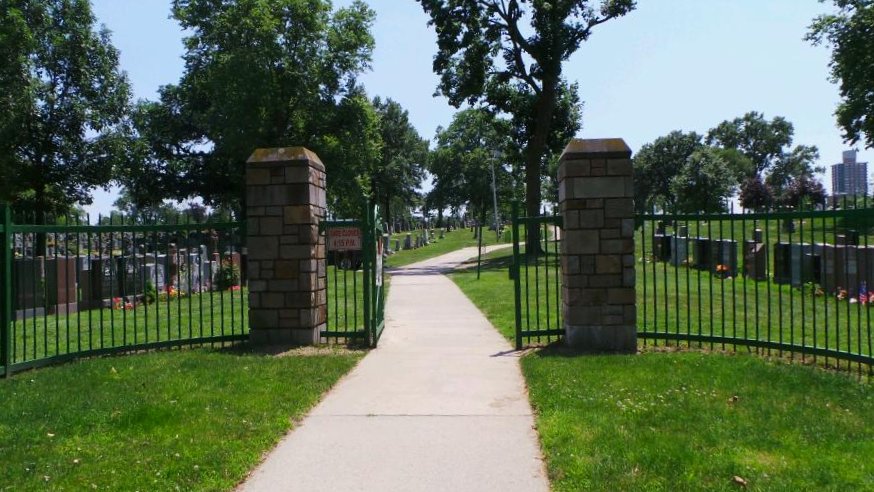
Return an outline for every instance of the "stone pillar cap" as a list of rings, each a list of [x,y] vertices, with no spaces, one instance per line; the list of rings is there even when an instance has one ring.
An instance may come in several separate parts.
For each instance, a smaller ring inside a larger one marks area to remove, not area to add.
[[[610,138],[606,139],[572,139],[565,148],[561,156],[561,160],[591,159],[596,158],[630,158],[632,153],[630,149],[623,139],[619,138]]]
[[[259,164],[282,163],[293,161],[308,161],[319,169],[324,170],[324,165],[316,153],[302,146],[297,146],[293,147],[265,148],[256,149],[247,160],[247,164]]]

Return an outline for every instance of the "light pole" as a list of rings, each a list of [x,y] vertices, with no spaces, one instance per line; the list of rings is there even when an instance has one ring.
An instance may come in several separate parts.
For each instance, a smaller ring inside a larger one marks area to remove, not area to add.
[[[494,162],[501,158],[501,152],[496,150],[493,154],[493,159],[491,162],[491,166],[492,189],[493,193],[494,215],[494,225],[496,233],[497,241],[500,242],[499,219],[498,214],[498,210],[496,190],[496,179],[495,175]]]

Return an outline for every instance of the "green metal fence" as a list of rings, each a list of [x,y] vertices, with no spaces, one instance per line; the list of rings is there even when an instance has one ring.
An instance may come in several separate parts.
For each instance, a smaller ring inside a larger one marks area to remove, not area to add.
[[[863,206],[857,209],[729,214],[639,215],[637,251],[638,336],[646,343],[705,346],[712,349],[744,349],[766,354],[784,355],[829,365],[870,371],[874,364],[871,323],[874,311],[874,209]]]
[[[140,224],[117,216],[95,226],[75,218],[13,217],[8,206],[0,206],[0,249],[1,253],[0,318],[0,371],[5,374],[78,357],[183,345],[230,342],[248,339],[245,251],[241,244],[245,235],[243,222],[199,223],[190,220],[173,224]]]
[[[383,245],[383,225],[378,221],[379,214],[378,207],[368,205],[364,211],[362,220],[327,220],[322,222],[320,228],[328,246],[326,279],[327,295],[327,323],[320,335],[325,339],[346,343],[355,342],[375,347],[384,329],[384,299],[382,259]],[[355,230],[361,239],[360,244],[351,249],[331,250],[331,233],[348,231]]]
[[[561,339],[564,333],[561,318],[561,286],[560,249],[562,217],[558,215],[546,215],[534,217],[519,216],[519,204],[514,202],[512,210],[513,263],[510,269],[510,274],[514,280],[515,318],[515,343],[517,350],[528,344],[547,344]],[[539,251],[530,252],[523,246],[529,230],[534,228],[538,231]]]

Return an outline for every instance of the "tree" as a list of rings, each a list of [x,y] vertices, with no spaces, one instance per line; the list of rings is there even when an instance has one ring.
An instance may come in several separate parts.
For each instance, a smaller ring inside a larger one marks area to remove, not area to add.
[[[659,137],[651,143],[643,145],[633,160],[634,169],[635,205],[639,213],[644,213],[650,210],[655,206],[674,213],[678,211],[678,197],[671,189],[673,181],[682,171],[691,156],[706,146],[702,142],[702,136],[694,132],[684,133],[680,131],[674,131],[663,137]]]
[[[820,182],[808,176],[799,176],[790,183],[782,197],[781,203],[786,206],[796,208],[806,205],[824,205],[826,196],[825,190]]]
[[[456,108],[465,103],[482,103],[497,111],[511,115],[518,143],[523,150],[527,214],[533,216],[540,214],[542,172],[551,154],[558,153],[579,127],[579,106],[578,87],[562,78],[562,65],[591,35],[596,26],[625,15],[635,8],[635,0],[551,0],[418,0],[438,33],[438,51],[433,64],[434,71],[442,77],[438,89]],[[527,239],[529,252],[535,252],[539,243],[538,227],[529,227]]]
[[[46,213],[66,213],[74,203],[91,203],[91,189],[109,184],[113,174],[113,168],[121,159],[130,90],[126,77],[118,68],[118,51],[112,46],[109,32],[104,28],[96,30],[96,22],[88,0],[0,0],[0,126],[0,168],[4,178],[0,187],[0,200],[10,202],[18,209],[34,213],[39,222]]]
[[[766,183],[776,198],[780,201],[786,202],[783,197],[790,185],[802,178],[815,181],[814,174],[824,172],[824,168],[814,164],[819,158],[817,147],[799,145],[790,152],[782,154],[776,161],[766,179]]]
[[[429,193],[428,200],[439,212],[448,207],[456,214],[463,206],[468,213],[482,221],[491,209],[492,197],[492,187],[491,172],[495,173],[497,188],[501,201],[505,203],[511,194],[511,177],[500,161],[500,157],[509,144],[508,133],[508,122],[482,109],[469,109],[457,112],[448,128],[438,128],[435,148],[432,153],[428,168],[434,178],[433,189]]]
[[[172,15],[190,35],[185,40],[185,72],[178,84],[162,87],[159,102],[140,104],[139,134],[147,144],[138,155],[137,169],[128,170],[128,181],[148,184],[134,189],[165,188],[169,198],[184,199],[200,195],[208,205],[244,207],[243,180],[245,161],[256,147],[302,145],[312,148],[325,162],[330,182],[329,203],[336,214],[365,192],[367,169],[371,169],[380,152],[377,115],[355,78],[368,67],[374,43],[370,30],[375,14],[361,0],[333,12],[329,0],[243,0],[222,3],[212,0],[173,0]]]
[[[803,177],[815,181],[814,174],[823,172],[825,168],[814,166],[819,157],[818,149],[814,146],[797,145],[789,150],[793,142],[794,126],[784,118],[778,116],[769,121],[761,114],[756,112],[750,112],[739,118],[723,122],[709,132],[707,138],[708,144],[717,146],[727,151],[738,151],[751,162],[751,166],[742,163],[731,165],[737,169],[749,169],[748,173],[741,181],[741,194],[751,200],[746,202],[752,209],[760,209],[769,205],[768,194],[781,203],[788,203],[784,196],[790,184]],[[767,194],[761,189],[760,183],[768,188]]]
[[[755,175],[763,175],[783,153],[783,148],[791,145],[794,132],[793,125],[784,118],[779,116],[774,118],[769,122],[759,112],[749,112],[742,117],[720,123],[717,127],[709,131],[706,140],[707,144],[727,149],[737,149],[753,162]]]
[[[375,98],[373,104],[379,117],[379,131],[382,142],[381,156],[376,167],[371,174],[371,182],[373,197],[382,205],[385,223],[391,224],[391,208],[393,200],[400,200],[409,203],[418,196],[418,189],[424,176],[424,170],[428,157],[428,142],[420,136],[409,120],[408,112],[394,100]]]
[[[839,12],[817,17],[812,24],[806,39],[816,44],[828,44],[832,49],[830,67],[832,81],[839,84],[842,100],[835,113],[839,125],[843,130],[845,140],[853,144],[865,139],[867,148],[874,147],[874,61],[874,34],[874,0],[835,0]]]
[[[725,211],[727,199],[731,196],[734,191],[736,181],[732,171],[717,150],[706,146],[695,151],[688,157],[678,173],[671,180],[669,188],[671,193],[675,198],[676,210],[681,213],[720,213]]]
[[[741,185],[739,199],[740,205],[744,208],[749,210],[760,211],[764,210],[772,206],[774,199],[772,191],[762,180],[758,175],[747,178]]]

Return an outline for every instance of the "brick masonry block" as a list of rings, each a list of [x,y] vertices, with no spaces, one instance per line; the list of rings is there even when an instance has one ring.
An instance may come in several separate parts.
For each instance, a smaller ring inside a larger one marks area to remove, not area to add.
[[[247,240],[251,339],[253,343],[318,343],[325,319],[327,297],[324,278],[324,240],[318,232],[318,224],[326,217],[325,169],[318,156],[303,147],[257,149],[249,159],[246,172],[247,216],[250,220]]]
[[[621,139],[572,140],[564,151],[559,163],[559,205],[564,221],[561,253],[563,318],[567,343],[587,351],[636,352],[634,268],[634,218],[631,152]]]

